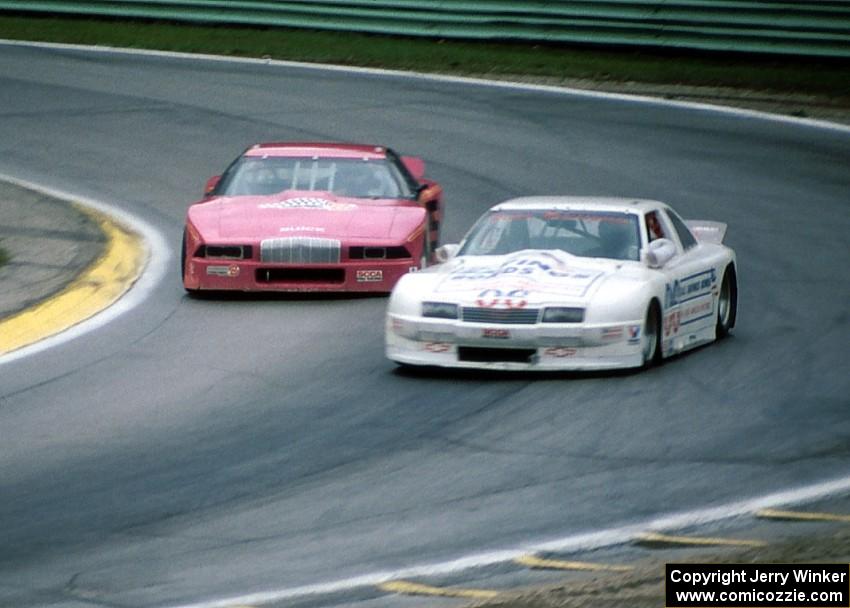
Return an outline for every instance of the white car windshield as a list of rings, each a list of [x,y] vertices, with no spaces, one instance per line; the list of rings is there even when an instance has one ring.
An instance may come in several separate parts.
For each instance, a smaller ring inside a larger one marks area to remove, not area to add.
[[[275,194],[285,190],[324,191],[343,196],[361,198],[408,198],[415,196],[397,169],[389,161],[330,158],[260,157],[244,156],[232,165],[222,178],[220,186],[216,190],[216,194],[230,196]]]
[[[639,260],[639,226],[637,214],[620,212],[569,210],[503,210],[491,211],[480,219],[472,229],[460,250],[458,255],[502,255],[527,249],[554,250],[558,249],[576,256],[606,258],[620,260]]]

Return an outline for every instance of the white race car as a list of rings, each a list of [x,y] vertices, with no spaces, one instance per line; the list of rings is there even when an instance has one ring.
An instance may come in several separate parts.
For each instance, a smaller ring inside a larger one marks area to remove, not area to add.
[[[391,293],[386,316],[386,357],[402,365],[460,367],[508,370],[581,370],[647,367],[677,353],[726,336],[735,324],[737,308],[736,256],[733,250],[722,244],[727,225],[718,222],[682,220],[669,206],[649,199],[554,197],[522,197],[496,205],[477,221],[460,245],[445,245],[436,252],[443,263],[402,277]]]

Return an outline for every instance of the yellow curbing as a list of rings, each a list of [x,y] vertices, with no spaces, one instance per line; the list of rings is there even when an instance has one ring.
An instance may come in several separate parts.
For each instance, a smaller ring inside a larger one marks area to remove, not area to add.
[[[391,581],[377,585],[380,590],[402,594],[411,595],[422,595],[463,598],[472,599],[491,599],[500,594],[496,591],[491,590],[438,587],[403,581]]]
[[[586,562],[557,560],[540,558],[533,555],[527,555],[518,558],[513,561],[516,563],[530,568],[539,569],[570,570],[593,571],[601,571],[624,572],[633,570],[632,566],[624,565],[602,564]]]
[[[82,205],[71,203],[75,208],[97,222],[106,238],[104,250],[99,258],[56,295],[0,322],[0,355],[22,348],[61,332],[91,317],[117,301],[133,284],[141,274],[147,260],[147,251],[141,237],[104,214]]]
[[[763,547],[768,545],[766,541],[744,539],[705,537],[675,536],[658,533],[645,533],[636,537],[633,541],[639,544],[649,546],[663,546],[667,545],[690,546],[728,546],[751,547]]]
[[[759,518],[784,520],[807,521],[841,522],[850,523],[850,515],[818,512],[810,512],[788,511],[773,509],[763,509],[756,512],[755,516]]]

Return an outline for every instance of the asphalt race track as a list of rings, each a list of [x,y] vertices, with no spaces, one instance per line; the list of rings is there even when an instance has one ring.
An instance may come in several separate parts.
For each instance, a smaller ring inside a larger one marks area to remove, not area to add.
[[[850,131],[670,105],[515,88],[288,66],[0,45],[0,172],[113,205],[155,227],[171,248],[169,271],[140,304],[98,329],[40,352],[0,364],[0,605],[21,608],[147,607],[189,604],[322,584],[584,534],[850,476],[850,308],[850,212]],[[444,242],[456,241],[485,208],[520,194],[618,195],[665,199],[687,218],[728,221],[727,242],[737,250],[742,294],[734,338],[675,359],[648,373],[540,376],[479,374],[404,375],[382,356],[384,298],[307,297],[187,299],[179,282],[178,249],[185,211],[207,180],[251,142],[291,139],[369,141],[425,157],[429,175],[444,185],[448,207]]]

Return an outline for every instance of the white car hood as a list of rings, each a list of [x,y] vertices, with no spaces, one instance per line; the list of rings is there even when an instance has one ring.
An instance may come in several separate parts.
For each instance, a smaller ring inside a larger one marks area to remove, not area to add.
[[[429,285],[419,284],[422,294],[439,301],[447,301],[469,306],[512,305],[504,300],[510,297],[514,305],[535,305],[553,302],[573,301],[578,304],[587,302],[607,278],[617,271],[623,262],[576,257],[559,250],[525,250],[502,256],[461,256],[433,269],[429,272],[419,273],[418,280],[425,280]]]

